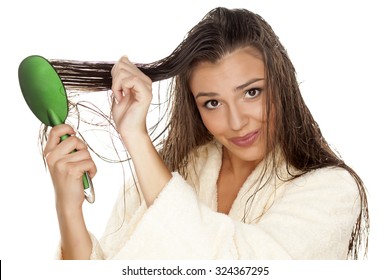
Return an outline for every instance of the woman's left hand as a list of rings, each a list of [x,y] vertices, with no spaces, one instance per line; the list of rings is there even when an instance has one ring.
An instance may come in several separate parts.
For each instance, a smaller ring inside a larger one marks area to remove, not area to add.
[[[146,118],[152,98],[152,82],[150,78],[145,75],[133,64],[129,61],[127,57],[122,57],[114,66],[111,72],[113,81],[112,86],[113,95],[114,99],[112,112],[114,121],[134,164],[137,177],[140,186],[146,203],[148,206],[152,204],[157,196],[172,177],[170,171],[161,158],[151,140],[147,132],[146,123]]]
[[[135,138],[141,135],[147,135],[146,120],[148,111],[152,98],[152,80],[141,71],[124,55],[114,66],[111,71],[112,77],[112,90],[114,99],[112,112],[114,121],[119,132],[122,138],[129,139],[132,137]]]

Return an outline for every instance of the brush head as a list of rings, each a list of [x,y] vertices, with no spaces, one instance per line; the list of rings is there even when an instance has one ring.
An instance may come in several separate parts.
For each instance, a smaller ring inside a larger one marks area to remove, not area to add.
[[[26,58],[19,64],[18,74],[20,87],[25,100],[31,110],[38,119],[43,123],[50,126],[58,125],[64,122],[68,114],[68,102],[65,88],[59,76],[54,68],[47,59],[41,56],[35,55]]]

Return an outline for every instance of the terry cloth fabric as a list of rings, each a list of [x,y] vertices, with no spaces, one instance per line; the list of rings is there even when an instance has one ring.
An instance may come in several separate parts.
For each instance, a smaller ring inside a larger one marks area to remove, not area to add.
[[[273,176],[264,187],[259,188],[259,180],[265,163],[260,163],[244,183],[237,196],[228,215],[217,212],[217,189],[216,185],[222,161],[222,146],[215,142],[211,142],[197,150],[196,156],[188,168],[189,174],[187,180],[176,172],[152,205],[148,209],[133,185],[126,185],[125,200],[121,191],[106,228],[104,236],[98,241],[93,234],[90,234],[93,245],[91,259],[273,259],[281,260],[288,259],[346,259],[349,241],[360,210],[359,192],[355,181],[346,170],[339,168],[325,168],[316,170],[292,180],[284,180],[279,176]],[[289,174],[282,168],[279,174]],[[257,187],[259,192],[252,196]],[[247,212],[245,222],[241,221]],[[59,251],[57,257],[62,258]]]

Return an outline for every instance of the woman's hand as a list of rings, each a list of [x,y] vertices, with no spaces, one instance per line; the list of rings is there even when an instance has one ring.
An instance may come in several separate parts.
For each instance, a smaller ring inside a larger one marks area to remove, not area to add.
[[[55,190],[57,207],[57,210],[61,211],[61,209],[74,210],[80,209],[84,199],[84,193],[82,179],[84,172],[88,172],[91,178],[96,174],[96,167],[84,142],[78,138],[74,136],[75,132],[71,126],[63,124],[52,128],[49,134],[48,141],[43,152],[49,169]],[[66,134],[71,135],[71,136],[61,142],[60,137]]]
[[[112,90],[114,99],[112,112],[114,121],[122,138],[134,139],[141,135],[147,135],[146,118],[152,98],[152,80],[144,74],[124,55],[114,66],[111,71],[112,77]]]

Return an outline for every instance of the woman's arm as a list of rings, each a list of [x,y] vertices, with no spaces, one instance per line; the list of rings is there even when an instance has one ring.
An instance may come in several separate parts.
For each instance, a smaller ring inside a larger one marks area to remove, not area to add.
[[[52,180],[55,191],[56,207],[61,237],[61,245],[62,257],[65,259],[89,259],[91,252],[91,241],[84,220],[82,210],[82,205],[84,201],[84,194],[82,182],[82,177],[85,172],[89,172],[92,179],[96,173],[96,167],[90,155],[84,142],[74,136],[75,132],[69,125],[62,124],[54,127],[50,132],[47,143],[44,150],[44,154]],[[70,137],[61,142],[60,137],[66,134],[72,135]]]
[[[169,170],[157,152],[149,136],[147,135],[133,135],[133,137],[123,139],[126,146],[132,158],[139,183],[147,206],[152,204],[166,184],[168,183],[172,176]]]
[[[146,119],[152,96],[152,81],[145,75],[133,64],[129,61],[127,57],[122,57],[114,66],[112,70],[112,79],[113,77],[112,89],[115,101],[113,105],[113,117],[119,132],[131,157],[134,164],[138,180],[140,186],[147,205],[150,206],[172,176],[169,170],[157,152],[147,132],[146,123]]]

